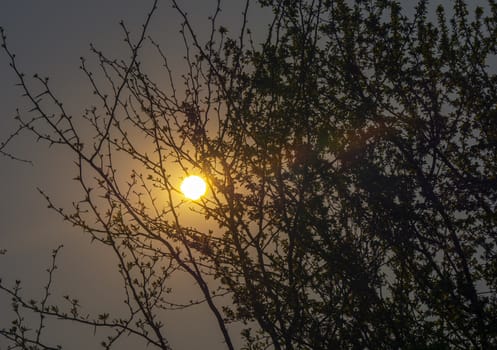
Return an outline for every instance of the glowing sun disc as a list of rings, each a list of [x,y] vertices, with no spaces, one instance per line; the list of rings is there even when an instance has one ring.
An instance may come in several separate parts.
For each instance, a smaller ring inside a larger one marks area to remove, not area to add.
[[[180,187],[181,192],[183,193],[185,197],[194,200],[200,199],[199,198],[206,193],[206,183],[201,177],[197,176],[190,176],[185,178],[182,183]]]

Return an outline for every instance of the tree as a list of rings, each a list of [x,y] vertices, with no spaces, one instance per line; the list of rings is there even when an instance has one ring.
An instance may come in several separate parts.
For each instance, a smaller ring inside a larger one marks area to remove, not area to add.
[[[109,349],[122,334],[144,338],[152,347],[170,349],[157,313],[172,306],[165,301],[170,275],[183,272],[193,278],[218,324],[228,349],[234,349],[227,323],[238,321],[248,325],[242,333],[246,349],[384,349],[489,349],[497,346],[497,77],[493,71],[497,46],[497,3],[488,1],[488,16],[478,7],[471,16],[463,0],[455,0],[451,17],[439,6],[435,24],[428,20],[428,2],[420,0],[412,17],[405,15],[397,1],[260,0],[258,5],[272,9],[273,19],[265,40],[258,44],[247,28],[248,0],[240,33],[232,35],[215,21],[220,7],[212,18],[211,38],[202,43],[178,3],[171,1],[184,20],[181,33],[186,43],[187,70],[178,84],[159,45],[147,37],[147,26],[158,5],[156,1],[136,42],[123,24],[131,59],[116,61],[94,48],[102,79],[97,79],[82,58],[81,69],[86,73],[97,100],[81,120],[70,117],[46,80],[36,76],[40,92],[28,87],[2,32],[3,46],[33,108],[31,116],[19,117],[19,132],[27,130],[41,142],[71,150],[83,196],[70,208],[60,208],[44,193],[51,208],[116,254],[126,291],[129,318],[113,319],[111,315],[85,316],[75,300],[67,312],[42,300],[28,303],[17,289],[0,284],[0,288],[13,297],[15,309],[26,308],[45,317],[54,317],[115,331],[103,345]],[[142,67],[139,49],[147,42],[155,46],[171,79],[165,91]],[[208,180],[209,195],[190,203],[178,196],[177,174],[200,174]],[[20,348],[49,349],[36,332],[28,333],[20,323],[0,332]],[[205,218],[205,225],[193,227],[182,219],[181,210],[189,206]],[[120,172],[120,164],[133,164],[129,174]],[[157,200],[164,192],[168,199],[165,204]]]

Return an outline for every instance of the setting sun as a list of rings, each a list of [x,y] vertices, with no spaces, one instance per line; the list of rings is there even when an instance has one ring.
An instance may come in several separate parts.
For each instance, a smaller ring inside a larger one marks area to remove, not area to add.
[[[182,184],[181,184],[180,188],[185,197],[194,200],[200,199],[199,198],[206,193],[206,183],[201,177],[197,176],[189,176],[183,180]]]

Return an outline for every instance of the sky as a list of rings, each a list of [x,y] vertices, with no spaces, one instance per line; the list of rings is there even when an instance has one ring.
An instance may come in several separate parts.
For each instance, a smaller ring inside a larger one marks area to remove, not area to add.
[[[7,249],[7,254],[0,257],[0,276],[8,285],[21,278],[26,295],[37,297],[41,296],[52,249],[64,243],[55,278],[54,301],[66,294],[77,296],[90,311],[117,310],[121,304],[116,292],[122,285],[115,273],[115,263],[100,246],[91,243],[82,233],[62,222],[55,213],[46,208],[46,204],[35,188],[56,194],[55,199],[63,203],[70,202],[74,188],[68,173],[67,154],[30,142],[22,135],[10,148],[19,156],[33,160],[32,166],[0,156],[0,249]],[[17,54],[19,64],[26,76],[36,73],[50,78],[57,93],[75,115],[90,103],[91,96],[85,76],[78,70],[80,56],[90,57],[89,43],[116,57],[126,56],[122,32],[118,24],[123,19],[133,32],[138,32],[152,1],[120,0],[43,0],[0,0],[0,25],[5,29],[10,49]],[[213,318],[200,306],[184,312],[166,315],[167,337],[175,349],[220,349],[221,336],[215,327]],[[17,107],[24,111],[26,106],[6,56],[2,51],[0,57],[0,141],[4,140],[15,128],[13,117]],[[167,0],[159,1],[159,10],[152,22],[151,33],[160,43],[175,66],[180,67],[183,53],[178,31],[180,19]],[[99,338],[92,337],[93,331],[59,323],[46,334],[71,349],[97,348]],[[182,0],[200,34],[207,24],[207,17],[214,10],[215,0]],[[241,0],[224,1],[223,21],[228,28],[238,27],[241,19]],[[251,17],[252,28],[263,32],[264,26],[259,13]],[[11,316],[0,311],[0,328],[7,326]],[[0,310],[9,310],[9,300],[0,293]],[[137,344],[127,341],[119,345],[118,349],[135,349]],[[186,293],[194,284],[190,281],[180,281]],[[5,348],[4,340],[0,338],[0,350]]]
[[[108,256],[108,252],[96,244],[91,244],[87,236],[66,224],[53,212],[46,208],[46,204],[35,188],[41,188],[61,203],[70,203],[74,184],[67,175],[72,169],[68,162],[67,154],[29,141],[28,137],[21,136],[11,148],[18,156],[32,160],[34,165],[27,165],[0,156],[0,249],[7,249],[7,254],[0,257],[0,275],[7,284],[13,284],[15,279],[22,279],[25,295],[35,298],[41,296],[52,249],[63,243],[55,279],[53,301],[60,301],[62,296],[68,294],[79,298],[84,306],[91,312],[119,310],[123,298],[117,296],[123,287],[116,273],[116,262]],[[87,81],[79,68],[81,55],[91,59],[89,48],[90,42],[113,57],[127,57],[119,21],[123,20],[132,32],[138,32],[151,6],[152,1],[116,0],[46,0],[0,0],[0,24],[5,30],[10,49],[15,53],[22,71],[30,78],[35,72],[42,76],[49,76],[55,90],[75,116],[90,104],[91,96]],[[167,338],[175,349],[221,349],[221,336],[210,314],[201,306],[171,314],[165,316]],[[0,140],[4,140],[15,128],[13,117],[17,107],[24,111],[26,106],[6,56],[2,51],[0,59]],[[164,50],[173,63],[180,65],[183,49],[179,36],[180,18],[167,1],[159,1],[159,10],[153,20],[150,33],[161,43]],[[53,338],[71,350],[98,348],[100,337],[92,337],[94,331],[57,322],[47,333],[47,338]],[[215,0],[196,1],[190,0],[182,2],[201,33],[207,22],[207,17],[215,8]],[[227,27],[238,26],[242,9],[240,0],[226,2],[223,19]],[[12,319],[12,315],[0,311],[0,327],[6,327]],[[10,310],[10,300],[0,293],[0,310]],[[117,347],[123,349],[142,348],[139,344],[127,340]],[[194,287],[193,281],[179,281],[185,294]],[[0,337],[0,349],[5,349],[5,341]]]

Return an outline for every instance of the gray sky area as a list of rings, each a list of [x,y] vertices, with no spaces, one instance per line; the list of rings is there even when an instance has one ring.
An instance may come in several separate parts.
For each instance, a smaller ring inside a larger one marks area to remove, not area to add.
[[[67,204],[73,199],[72,167],[63,151],[51,149],[42,144],[35,144],[22,135],[9,149],[19,156],[33,160],[33,165],[28,165],[0,156],[0,249],[7,249],[8,253],[0,258],[0,275],[7,284],[13,284],[15,279],[22,279],[25,294],[34,298],[41,297],[52,248],[64,244],[55,278],[54,302],[69,294],[79,298],[89,312],[118,310],[122,303],[121,289],[122,283],[116,272],[116,263],[98,244],[92,244],[86,236],[61,221],[59,217],[47,208],[43,198],[36,191],[37,186],[51,194],[56,202]],[[10,48],[16,54],[22,71],[29,77],[35,73],[49,77],[59,97],[75,116],[91,103],[91,92],[87,81],[79,68],[79,56],[90,57],[89,42],[114,57],[127,57],[119,22],[123,18],[133,33],[138,32],[152,1],[122,0],[0,0],[0,24],[6,31]],[[168,338],[175,349],[221,349],[221,336],[214,323],[214,319],[200,306],[181,312],[172,312],[164,315]],[[15,128],[13,117],[17,108],[25,112],[26,105],[3,50],[0,54],[0,141],[4,140]],[[162,0],[151,27],[151,35],[160,42],[166,54],[171,58],[173,66],[180,69],[183,49],[179,34],[180,19],[167,0]],[[93,329],[78,328],[59,322],[47,331],[47,337],[74,350],[98,348],[100,337],[93,337]],[[207,17],[213,12],[216,0],[181,0],[200,33],[208,25]],[[242,0],[226,0],[221,22],[229,28],[238,28],[241,22]],[[0,328],[8,326],[12,315],[4,311],[10,309],[10,300],[0,293]],[[264,14],[253,14],[250,18],[250,27],[260,33],[264,33]],[[187,295],[194,285],[192,280],[180,280],[177,289]],[[137,349],[145,346],[125,340],[117,348],[122,349]],[[0,350],[6,348],[5,341],[0,337]],[[146,64],[160,64],[156,57]],[[405,1],[411,8],[414,2]]]

